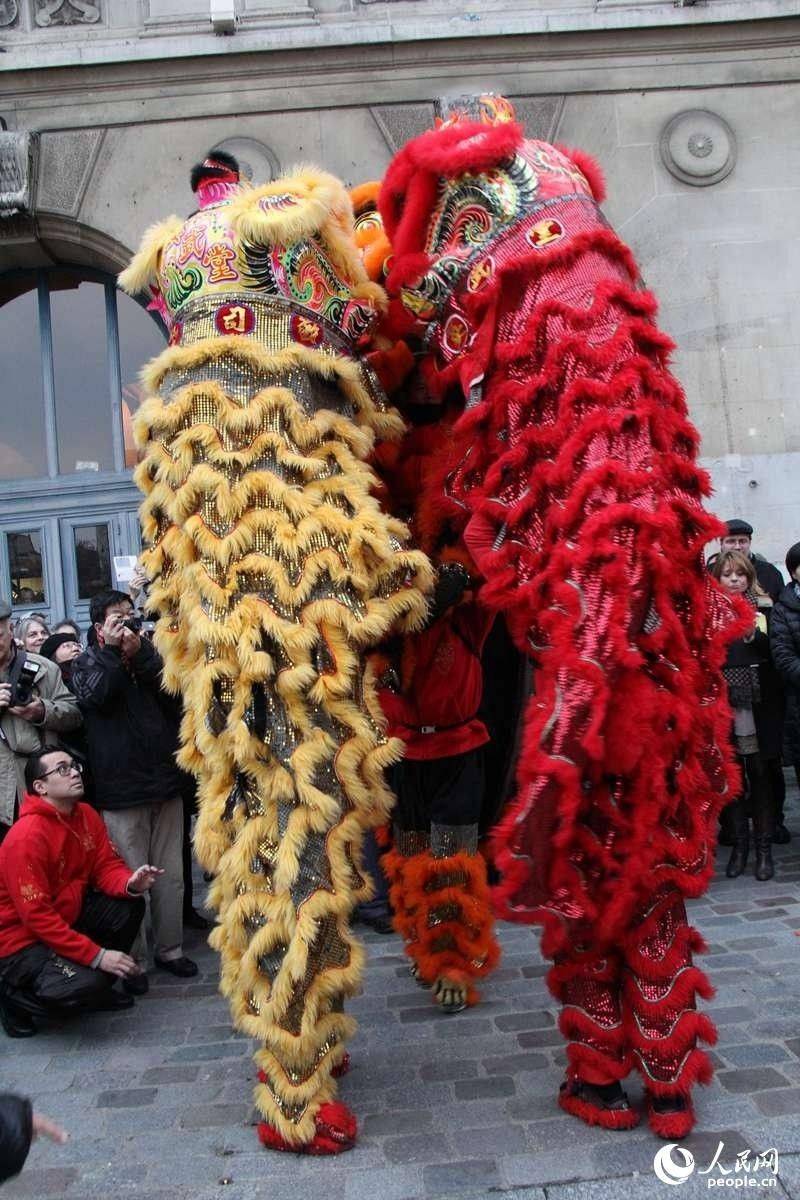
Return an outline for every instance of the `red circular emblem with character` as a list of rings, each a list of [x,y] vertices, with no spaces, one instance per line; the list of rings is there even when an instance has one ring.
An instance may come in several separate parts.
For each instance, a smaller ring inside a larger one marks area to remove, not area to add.
[[[564,227],[559,221],[550,219],[538,222],[528,232],[526,236],[529,243],[536,249],[543,248],[560,239],[564,236]]]
[[[219,333],[224,335],[231,334],[241,335],[251,333],[255,326],[255,313],[249,306],[241,304],[228,304],[220,307],[215,314],[215,325]]]
[[[473,294],[481,290],[492,278],[495,272],[495,264],[492,256],[487,256],[479,261],[470,269],[467,279],[467,290]]]
[[[471,340],[471,330],[465,318],[459,314],[452,314],[445,323],[442,334],[442,346],[450,354],[455,356],[463,352],[468,346]]]
[[[323,340],[323,329],[321,323],[307,316],[296,313],[291,316],[290,323],[290,331],[293,339],[303,345],[311,347],[317,347]]]
[[[173,346],[179,343],[181,338],[183,327],[183,323],[179,321],[175,321],[170,330],[168,341],[168,345]]]

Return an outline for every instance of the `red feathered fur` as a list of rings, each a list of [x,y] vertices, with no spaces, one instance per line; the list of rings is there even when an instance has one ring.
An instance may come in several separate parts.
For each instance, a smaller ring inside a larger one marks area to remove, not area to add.
[[[662,959],[637,936],[637,923],[659,893],[700,896],[712,875],[716,816],[739,786],[730,743],[731,718],[721,671],[728,643],[752,626],[752,613],[719,590],[704,568],[704,547],[724,528],[702,508],[709,480],[697,464],[699,435],[689,422],[684,394],[668,368],[672,342],[655,326],[656,300],[642,289],[632,254],[565,178],[562,196],[548,194],[546,216],[559,233],[551,245],[530,244],[521,221],[511,230],[486,217],[488,277],[471,289],[469,272],[434,274],[438,256],[472,252],[455,239],[454,224],[434,225],[443,188],[466,211],[453,182],[461,172],[500,171],[522,145],[519,127],[486,128],[465,123],[428,133],[403,149],[390,167],[379,202],[394,250],[390,315],[404,329],[428,327],[421,371],[427,394],[460,411],[436,468],[433,509],[459,529],[484,578],[480,600],[503,615],[519,646],[533,658],[535,691],[526,710],[515,801],[494,833],[493,858],[503,877],[495,893],[497,912],[508,919],[542,924],[544,955],[567,957],[577,944],[628,965],[643,981],[664,986],[654,1003],[625,988],[622,1032],[603,1030],[569,1006],[561,1019],[565,1033],[609,1048],[608,1056],[579,1040],[568,1046],[574,1070],[621,1072],[630,1054],[664,1051],[665,1071],[675,1048],[687,1051],[675,1082],[652,1087],[684,1092],[710,1073],[708,1057],[693,1045],[698,1036],[713,1041],[713,1026],[693,1009],[695,992],[708,995],[710,985],[689,957],[702,941],[679,916]],[[415,286],[427,272],[425,295],[437,295],[435,317],[404,309],[402,288]],[[590,158],[566,150],[600,198],[603,178]],[[451,313],[469,330],[456,352],[443,334]],[[560,963],[549,983],[568,1005],[569,966]],[[636,1015],[665,1038],[641,1035]]]

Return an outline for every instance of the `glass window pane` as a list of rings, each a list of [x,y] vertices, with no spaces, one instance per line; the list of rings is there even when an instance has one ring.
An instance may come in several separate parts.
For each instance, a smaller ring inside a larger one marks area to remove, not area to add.
[[[75,286],[57,287],[53,277],[50,294],[59,468],[62,475],[80,471],[106,471],[114,468],[107,354],[107,339],[104,286],[100,283],[83,281]],[[61,286],[71,279],[74,285],[79,277],[59,271],[57,281]]]
[[[0,307],[0,344],[2,348],[3,402],[4,421],[0,437],[0,479],[47,476],[41,351],[36,288],[34,283],[31,289]]]
[[[117,292],[120,364],[122,388],[122,412],[125,455],[125,466],[132,467],[138,462],[138,455],[133,438],[132,417],[144,398],[144,392],[139,381],[139,375],[143,366],[163,349],[166,341],[164,332],[152,314],[125,293]]]
[[[89,599],[102,590],[112,587],[111,564],[108,524],[75,526],[73,532],[79,600]]]
[[[41,530],[33,530],[26,532],[6,533],[11,589],[12,604],[16,606],[29,606],[35,603],[47,603],[42,557]]]

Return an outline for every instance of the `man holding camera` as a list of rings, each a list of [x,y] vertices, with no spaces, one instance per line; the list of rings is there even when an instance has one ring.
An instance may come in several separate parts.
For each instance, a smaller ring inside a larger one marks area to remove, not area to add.
[[[179,737],[176,704],[161,691],[161,659],[148,639],[140,637],[138,621],[128,594],[110,589],[92,598],[90,646],[75,662],[71,681],[84,717],[96,807],[102,812],[110,837],[129,867],[142,862],[157,862],[163,871],[150,892],[156,966],[182,978],[197,975],[197,965],[182,952],[182,905],[183,899],[181,774],[174,759]],[[138,996],[148,990],[146,973],[124,979],[125,990]],[[146,942],[142,931],[130,952],[143,968],[146,964]]]
[[[20,801],[25,791],[24,769],[27,757],[38,752],[47,741],[55,741],[54,735],[76,729],[81,723],[81,714],[75,699],[63,683],[58,667],[47,659],[18,647],[14,641],[11,624],[12,608],[8,602],[0,600],[0,843],[16,819]]]

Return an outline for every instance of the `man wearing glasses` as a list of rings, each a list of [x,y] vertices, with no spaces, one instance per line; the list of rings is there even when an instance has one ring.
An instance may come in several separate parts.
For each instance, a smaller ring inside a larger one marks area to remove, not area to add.
[[[19,818],[0,846],[0,1021],[9,1037],[26,1037],[36,1033],[35,1017],[75,1012],[131,1008],[133,997],[111,990],[116,977],[129,980],[141,971],[129,953],[145,911],[143,896],[162,872],[147,863],[132,872],[110,842],[102,817],[84,801],[81,767],[65,750],[45,746],[39,754],[29,757],[25,769],[26,792]]]

